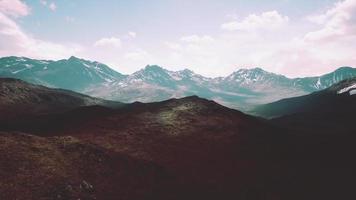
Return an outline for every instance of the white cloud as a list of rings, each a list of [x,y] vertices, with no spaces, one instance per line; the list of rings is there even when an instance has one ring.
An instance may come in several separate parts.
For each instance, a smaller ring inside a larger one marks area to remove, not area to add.
[[[329,72],[340,66],[355,66],[356,64],[356,20],[356,0],[346,0],[336,4],[324,13],[319,15],[309,16],[308,19],[314,23],[306,25],[295,21],[290,21],[288,16],[282,16],[277,11],[266,12],[259,15],[251,14],[239,21],[238,20],[222,25],[223,29],[232,31],[225,31],[213,36],[196,35],[186,36],[177,41],[170,41],[162,43],[168,49],[154,56],[162,59],[158,61],[167,66],[187,66],[197,72],[209,76],[224,76],[239,68],[244,68],[261,67],[269,71],[277,73],[281,73],[291,77],[318,75]],[[277,31],[270,31],[273,29]]]
[[[47,1],[45,0],[40,0],[40,3],[44,6],[46,6],[47,5]]]
[[[121,47],[122,42],[120,41],[122,40],[116,37],[110,37],[108,38],[102,38],[95,42],[94,45],[96,47],[112,47],[117,48]]]
[[[305,37],[306,40],[311,41],[319,41],[328,42],[339,39],[341,37],[355,37],[356,33],[356,0],[347,0],[340,2],[336,3],[332,8],[328,10],[324,13],[320,15],[315,15],[307,17],[310,21],[324,26],[321,29],[308,33]]]
[[[78,45],[74,44],[59,44],[48,41],[37,39],[23,31],[21,28],[11,17],[18,17],[28,15],[30,9],[24,4],[20,1],[13,0],[9,1],[3,0],[0,3],[0,56],[8,56],[13,55],[33,57],[45,59],[60,59],[64,57],[68,57],[77,53],[81,51],[82,47]]]
[[[222,29],[232,31],[236,30],[249,31],[259,29],[274,29],[280,27],[285,24],[289,22],[289,18],[288,16],[284,16],[280,14],[276,11],[270,11],[268,12],[264,12],[260,15],[252,14],[248,16],[241,21],[233,21],[222,24],[221,27]]]
[[[49,9],[53,11],[55,11],[57,8],[56,4],[53,2],[51,2],[49,6]]]
[[[165,42],[164,44],[169,48],[173,50],[178,50],[182,48],[182,47],[179,43],[173,42]]]
[[[0,0],[0,12],[7,15],[14,17],[26,16],[27,15],[30,13],[30,8],[23,2],[19,0]]]
[[[128,32],[128,35],[132,38],[136,38],[137,37],[137,33],[132,31]]]
[[[53,43],[54,42],[45,41],[33,38],[33,37],[25,33],[15,22],[8,18],[4,15],[0,13],[0,56],[6,56],[13,55],[33,57],[47,59],[60,59],[64,57],[68,57],[77,53],[80,52],[81,48],[79,45],[73,44],[66,45]]]
[[[191,35],[189,36],[185,36],[181,38],[181,41],[191,43],[203,43],[212,42],[215,40],[210,36],[206,35],[202,36],[195,35]]]
[[[57,4],[56,6],[55,2],[50,2],[50,3],[46,0],[39,0],[41,4],[42,5],[49,8],[51,11],[55,11],[57,8]]]

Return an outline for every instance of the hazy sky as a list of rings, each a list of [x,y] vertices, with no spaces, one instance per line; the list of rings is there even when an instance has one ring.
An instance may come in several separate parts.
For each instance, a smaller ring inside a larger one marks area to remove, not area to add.
[[[212,77],[226,75],[240,68],[261,67],[269,71],[284,74],[291,77],[316,75],[328,72],[340,66],[356,66],[356,0],[223,0],[23,0],[0,0],[0,56],[14,55],[45,59],[64,59],[72,55],[105,63],[122,73],[131,73],[149,64],[156,64],[172,70],[187,68],[204,75]]]

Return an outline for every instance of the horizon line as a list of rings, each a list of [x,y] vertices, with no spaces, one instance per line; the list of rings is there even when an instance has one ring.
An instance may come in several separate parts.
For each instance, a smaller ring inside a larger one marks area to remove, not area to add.
[[[335,70],[319,75],[306,76],[302,77],[290,77],[286,75],[265,70],[263,67],[256,67],[246,68],[242,67],[235,70],[225,76],[219,76],[213,77],[205,76],[195,72],[189,68],[185,68],[181,70],[170,70],[161,65],[157,64],[146,64],[145,66],[134,72],[129,74],[125,74],[106,64],[102,62],[90,59],[83,58],[79,57],[73,55],[67,58],[57,59],[40,59],[32,58],[25,56],[18,56],[15,55],[11,56],[6,56],[0,57],[0,59],[13,57],[18,58],[23,58],[33,60],[46,61],[57,62],[63,60],[68,60],[71,58],[75,58],[81,60],[88,61],[94,63],[99,63],[104,65],[108,67],[112,70],[123,75],[128,76],[132,75],[137,72],[144,69],[149,66],[157,66],[162,69],[171,72],[178,72],[186,70],[188,70],[194,73],[195,74],[202,76],[202,77],[212,79],[225,78],[241,70],[253,70],[260,69],[264,71],[265,72],[280,76],[283,76],[289,79],[294,79],[311,78],[315,78],[323,76],[334,72],[342,68],[349,68],[356,69],[356,67],[346,65],[337,67]]]

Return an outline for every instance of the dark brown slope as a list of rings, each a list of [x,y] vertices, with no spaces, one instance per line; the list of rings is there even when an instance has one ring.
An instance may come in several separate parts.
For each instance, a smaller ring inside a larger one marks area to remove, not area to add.
[[[109,110],[98,107],[81,108],[61,114],[38,116],[14,121],[10,124],[5,124],[7,131],[14,130],[23,131],[42,136],[51,136],[58,135],[73,136],[86,143],[91,143],[106,149],[111,152],[127,155],[136,159],[154,163],[160,166],[173,176],[176,181],[170,184],[177,185],[172,190],[173,199],[212,199],[234,197],[239,197],[259,179],[256,175],[257,159],[262,159],[265,154],[271,154],[269,144],[263,141],[263,129],[268,126],[240,112],[223,107],[214,102],[194,97],[190,97],[182,99],[148,104],[135,103],[119,110]]]
[[[196,97],[188,97],[181,99],[174,99],[162,102],[147,104],[136,103],[114,110],[97,106],[91,107],[83,107],[61,113],[28,117],[0,124],[0,130],[26,132],[47,143],[58,138],[72,137],[81,144],[106,152],[98,157],[115,156],[126,157],[134,167],[133,171],[122,169],[125,164],[116,165],[111,162],[103,162],[103,168],[97,167],[98,163],[85,161],[91,158],[90,154],[83,153],[81,149],[74,148],[65,157],[73,168],[67,171],[85,170],[88,174],[70,176],[68,179],[75,182],[77,176],[85,180],[93,174],[108,172],[106,177],[95,183],[98,188],[94,193],[98,199],[119,198],[135,199],[138,193],[145,196],[140,199],[212,199],[297,199],[345,199],[353,195],[352,180],[356,177],[354,173],[355,165],[350,158],[356,153],[352,137],[343,138],[301,135],[294,135],[270,125],[265,122],[207,100]],[[15,185],[21,189],[21,177],[29,173],[38,172],[33,167],[26,172],[17,172],[1,173],[15,179],[0,179],[1,185]],[[20,150],[12,152],[8,150],[20,148],[30,142],[26,141],[13,146],[0,145],[3,154],[15,157]],[[45,187],[34,199],[56,199],[51,196],[59,193]],[[38,166],[34,160],[26,161],[27,155],[13,161],[14,165],[22,165]],[[60,187],[60,183],[44,179],[43,184],[49,187]],[[41,149],[37,153],[42,153],[40,157],[52,157],[53,152]],[[37,183],[39,179],[31,176],[26,183]],[[115,172],[121,172],[132,179],[115,176]],[[72,156],[77,154],[80,162],[86,163],[77,165]],[[31,152],[37,149],[30,146],[25,152]],[[50,163],[44,163],[44,168],[50,168]],[[99,184],[103,181],[117,184]],[[140,189],[141,185],[149,190]],[[148,168],[151,173],[144,171]],[[157,168],[159,174],[154,173]],[[90,184],[95,180],[90,179]],[[124,195],[121,191],[127,191]]]
[[[352,78],[340,82],[327,89],[304,96],[291,98],[268,104],[262,106],[255,111],[263,116],[268,117],[279,116],[270,120],[277,125],[287,127],[285,128],[306,134],[340,135],[354,135],[356,132],[356,128],[353,124],[355,120],[356,104],[356,95],[352,93],[356,91],[355,87],[356,83],[356,78]]]
[[[152,163],[133,159],[127,156],[115,153],[115,154],[100,147],[83,142],[71,136],[46,138],[20,133],[10,133],[0,132],[0,199],[37,200],[72,200],[83,199],[87,200],[104,199],[110,199],[114,200],[119,199],[132,200],[151,199],[153,194],[158,190],[164,189],[169,178],[161,168]]]
[[[210,101],[196,97],[188,97],[181,99],[174,99],[162,102],[147,104],[135,103],[118,110],[109,110],[98,107],[90,107],[77,109],[66,113],[37,117],[26,122],[31,125],[11,126],[15,130],[20,130],[51,138],[55,135],[74,137],[85,144],[91,144],[104,149],[114,154],[125,155],[133,159],[153,163],[161,168],[170,179],[163,179],[158,178],[158,182],[165,181],[166,188],[157,190],[152,193],[153,199],[305,199],[333,199],[352,195],[351,182],[354,177],[354,163],[348,159],[356,151],[350,138],[339,138],[312,136],[294,135],[275,128],[264,122],[237,111],[229,109]],[[153,188],[151,183],[143,182]],[[119,186],[110,189],[118,190]]]
[[[118,107],[124,105],[120,103],[102,100],[103,99],[94,98],[67,90],[57,89],[53,89],[42,86],[30,84],[20,80],[8,78],[0,78],[0,119],[11,119],[14,117],[20,117],[28,115],[31,116],[37,114],[45,114],[63,112],[82,106],[99,105],[109,107]]]
[[[352,86],[356,84],[356,78],[352,78],[339,82],[324,90],[312,93],[311,94],[298,97],[289,98],[278,101],[271,103],[259,106],[251,112],[259,116],[267,118],[276,118],[291,115],[301,114],[308,113],[317,113],[350,112],[354,112],[356,109],[356,96],[351,94],[352,90],[356,90]],[[346,88],[350,87],[347,91],[340,93],[343,89],[348,89]]]

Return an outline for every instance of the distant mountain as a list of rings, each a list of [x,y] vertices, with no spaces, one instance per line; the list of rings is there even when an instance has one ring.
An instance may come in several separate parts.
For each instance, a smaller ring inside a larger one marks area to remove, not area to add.
[[[284,76],[264,71],[260,68],[248,69],[242,69],[235,72],[220,81],[220,87],[232,92],[237,90],[237,88],[242,92],[247,94],[251,93],[256,95],[252,98],[249,98],[249,103],[254,104],[261,104],[275,101],[280,99],[304,95],[327,88],[336,83],[345,79],[356,77],[356,68],[346,67],[341,67],[335,71],[325,75],[318,77],[295,78],[291,79]]]
[[[59,89],[53,89],[38,85],[30,84],[20,80],[9,78],[0,78],[0,119],[10,119],[21,116],[42,114],[57,113],[85,106],[99,105],[109,107],[118,107],[122,105],[121,103],[109,101],[84,95],[67,90]]]
[[[356,77],[356,68],[344,67],[325,75],[317,77],[296,78],[292,79],[284,76],[268,72],[260,68],[246,69],[241,69],[233,73],[226,77],[208,78],[195,73],[188,69],[177,71],[170,71],[156,65],[149,65],[142,69],[130,75],[123,75],[98,62],[93,62],[73,57],[66,60],[53,61],[35,60],[19,57],[7,57],[0,59],[0,77],[12,77],[47,86],[68,89],[93,96],[126,103],[138,101],[145,102],[150,102],[195,95],[216,101],[226,106],[246,111],[251,109],[257,105],[268,103],[285,98],[304,95],[327,88],[340,81],[349,78]]]
[[[93,62],[73,57],[66,60],[53,61],[47,60],[36,60],[23,57],[5,57],[0,59],[0,77],[7,77],[21,79],[29,82],[46,86],[71,90],[78,92],[82,91],[89,87],[108,82],[116,81],[124,78],[125,76],[113,70],[104,64],[97,62]]]
[[[293,84],[298,86],[302,88],[304,90],[310,92],[312,92],[325,89],[343,80],[351,78],[356,77],[356,68],[346,67],[342,67],[330,73],[317,77],[313,77],[299,78],[293,79],[294,83]]]
[[[213,93],[208,87],[211,83],[212,79],[201,76],[189,70],[184,70],[175,72],[164,69],[158,66],[153,65],[151,66],[147,66],[143,69],[136,72],[119,81],[112,82],[100,85],[96,87],[90,88],[90,90],[85,91],[85,93],[113,100],[117,100],[125,102],[129,102],[138,101],[145,102],[160,101],[172,98],[178,98],[193,95],[206,96]]]
[[[324,114],[329,113],[333,115],[340,113],[347,117],[347,113],[352,113],[356,112],[356,78],[351,78],[340,82],[326,89],[303,96],[285,99],[275,102],[260,106],[259,106],[253,111],[256,115],[268,118],[273,118],[285,116],[291,116],[299,114],[312,114],[310,113],[319,114]]]
[[[226,77],[212,78],[204,77],[189,70],[185,70],[173,72],[162,68],[158,66],[146,66],[145,68],[128,76],[121,80],[103,84],[86,90],[85,93],[95,96],[126,102],[140,101],[145,102],[160,101],[171,98],[177,98],[192,95],[197,95],[201,97],[214,100],[224,105],[246,111],[258,104],[262,104],[272,102],[284,98],[299,96],[330,87],[331,85],[347,78],[356,77],[356,69],[349,67],[343,67],[329,74],[318,77],[297,78],[291,79],[284,76],[264,71],[260,68],[248,69],[242,69],[237,71]]]

